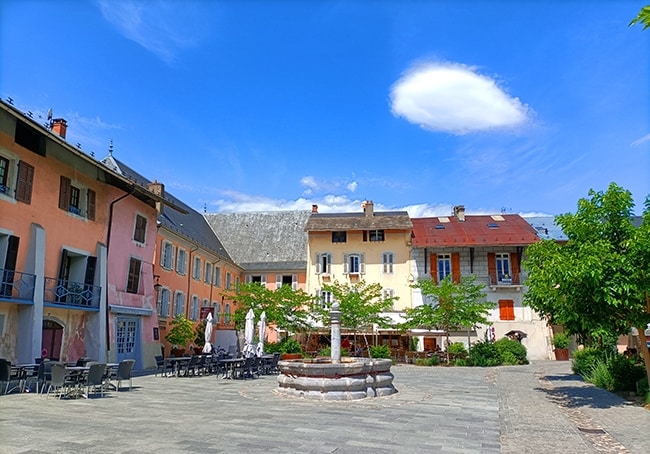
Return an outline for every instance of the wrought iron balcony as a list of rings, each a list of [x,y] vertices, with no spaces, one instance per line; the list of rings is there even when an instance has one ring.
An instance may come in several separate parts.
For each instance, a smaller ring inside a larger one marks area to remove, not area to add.
[[[99,310],[99,304],[101,287],[82,283],[55,278],[51,278],[45,277],[44,302],[53,305],[70,306],[82,309],[95,310]]]
[[[36,276],[32,274],[11,270],[0,269],[0,300],[32,304],[33,303],[34,297],[35,280]]]

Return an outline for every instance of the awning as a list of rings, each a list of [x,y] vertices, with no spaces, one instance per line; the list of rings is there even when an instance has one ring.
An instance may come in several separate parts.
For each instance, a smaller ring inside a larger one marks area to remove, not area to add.
[[[153,315],[153,309],[124,306],[114,305],[109,305],[109,311],[113,313],[120,314],[130,315],[145,316],[149,316]]]

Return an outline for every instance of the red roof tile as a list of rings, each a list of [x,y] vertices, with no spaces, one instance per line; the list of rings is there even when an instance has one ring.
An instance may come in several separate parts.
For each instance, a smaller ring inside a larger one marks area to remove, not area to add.
[[[506,245],[527,245],[540,241],[534,228],[519,215],[505,214],[503,215],[466,215],[463,222],[452,216],[447,217],[413,218],[413,247],[454,247]]]

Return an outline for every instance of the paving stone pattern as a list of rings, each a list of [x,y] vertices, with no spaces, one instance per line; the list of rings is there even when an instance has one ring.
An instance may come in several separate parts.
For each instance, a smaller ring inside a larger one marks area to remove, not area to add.
[[[399,392],[389,397],[346,402],[305,400],[278,394],[276,378],[268,375],[252,380],[226,380],[213,376],[184,378],[144,376],[134,378],[132,391],[108,392],[104,398],[59,400],[28,393],[0,396],[0,453],[319,453],[559,453],[650,453],[650,412],[585,383],[570,373],[570,363],[543,361],[526,366],[489,368],[453,368],[398,365],[393,367],[394,383]]]

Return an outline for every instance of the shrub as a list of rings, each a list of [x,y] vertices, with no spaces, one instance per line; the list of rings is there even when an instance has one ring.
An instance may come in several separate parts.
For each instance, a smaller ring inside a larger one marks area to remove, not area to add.
[[[568,335],[562,332],[560,333],[554,333],[553,340],[552,339],[553,344],[556,349],[564,349],[568,348],[570,341],[570,339]]]
[[[370,356],[373,358],[383,358],[390,359],[391,357],[391,351],[389,346],[387,345],[378,345],[374,346],[370,346]]]
[[[286,338],[276,343],[265,343],[265,348],[264,346],[265,353],[302,353],[302,348],[300,344],[295,339],[291,338]]]
[[[495,346],[500,356],[502,364],[515,365],[528,364],[526,347],[517,341],[507,338],[503,338],[493,343]]]
[[[590,347],[580,350],[573,352],[573,361],[572,366],[573,372],[584,377],[588,373],[595,367],[598,362],[606,358],[607,352],[602,350]]]
[[[467,366],[468,364],[467,360],[464,358],[457,358],[454,362],[453,360],[453,365],[461,367]]]
[[[467,355],[467,351],[464,344],[461,342],[455,342],[448,346],[448,351],[451,357],[455,359],[460,358],[465,358]]]
[[[438,357],[434,355],[435,356],[433,356],[429,358],[417,358],[415,361],[415,365],[420,366],[434,366],[439,365],[440,361]]]
[[[593,384],[598,387],[611,391],[615,390],[615,382],[610,370],[607,366],[606,360],[599,359],[589,372],[584,375],[585,380]]]
[[[318,355],[320,356],[331,357],[331,347],[329,346],[323,348],[319,350]],[[347,356],[349,356],[349,350],[346,348],[341,348],[341,355],[342,357]]]
[[[645,369],[643,366],[637,365],[633,359],[628,358],[621,354],[617,353],[616,354],[609,356],[607,360],[607,366],[610,372],[614,382],[614,391],[637,391],[637,382],[645,376]]]
[[[496,366],[500,365],[501,359],[498,351],[494,343],[488,342],[480,341],[473,344],[470,351],[470,359],[473,366],[485,367]]]

